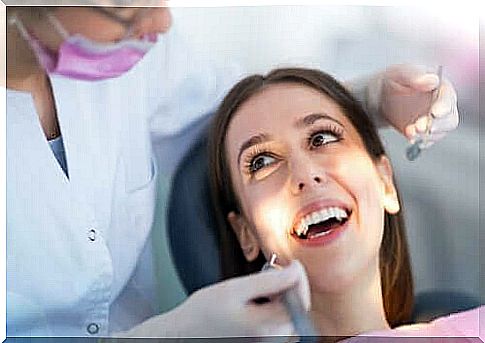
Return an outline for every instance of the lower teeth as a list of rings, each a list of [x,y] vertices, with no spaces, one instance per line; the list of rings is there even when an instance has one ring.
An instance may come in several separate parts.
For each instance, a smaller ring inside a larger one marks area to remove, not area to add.
[[[310,234],[307,239],[312,239],[324,236],[328,234],[334,230],[332,229],[330,229],[330,230],[314,234]]]

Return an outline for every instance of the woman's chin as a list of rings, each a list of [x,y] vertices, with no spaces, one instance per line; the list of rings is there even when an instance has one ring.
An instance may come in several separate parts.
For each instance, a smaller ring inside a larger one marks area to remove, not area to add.
[[[343,254],[332,259],[327,259],[326,263],[322,263],[322,259],[314,259],[311,261],[302,261],[307,273],[311,289],[319,293],[329,293],[336,294],[340,293],[344,294],[349,290],[355,288],[365,280],[361,277],[366,275],[367,267],[351,257],[347,257]]]
[[[344,294],[353,287],[355,278],[350,275],[344,275],[341,273],[330,273],[323,277],[320,275],[313,275],[310,273],[308,273],[309,282],[312,293],[321,294],[330,294],[334,295],[339,294]]]

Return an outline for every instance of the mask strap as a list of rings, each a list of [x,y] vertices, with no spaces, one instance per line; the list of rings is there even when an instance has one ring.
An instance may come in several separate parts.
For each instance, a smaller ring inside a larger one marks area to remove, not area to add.
[[[38,61],[39,65],[43,67],[44,69],[48,71],[53,68],[53,64],[48,57],[45,56],[46,54],[45,50],[40,43],[36,37],[34,37],[29,33],[21,19],[17,15],[13,15],[8,21],[9,25],[15,25],[23,39],[25,40],[30,47]]]
[[[68,32],[62,25],[59,21],[52,13],[48,12],[47,11],[46,15],[49,21],[54,27],[59,34],[65,39],[69,38],[70,34]]]
[[[28,42],[32,41],[31,40],[31,38],[29,34],[22,21],[18,18],[17,14],[14,14],[8,21],[9,25],[15,25],[17,28],[22,37]]]

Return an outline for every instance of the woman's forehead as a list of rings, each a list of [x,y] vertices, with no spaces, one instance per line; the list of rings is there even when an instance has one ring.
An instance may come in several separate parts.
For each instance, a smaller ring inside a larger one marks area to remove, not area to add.
[[[250,131],[265,129],[270,130],[277,129],[291,125],[294,126],[305,117],[311,114],[317,114],[321,113],[328,117],[347,123],[347,118],[338,104],[333,100],[322,92],[311,87],[295,83],[282,83],[280,84],[270,85],[251,97],[241,105],[234,114],[228,131],[233,131],[237,134],[243,134]]]

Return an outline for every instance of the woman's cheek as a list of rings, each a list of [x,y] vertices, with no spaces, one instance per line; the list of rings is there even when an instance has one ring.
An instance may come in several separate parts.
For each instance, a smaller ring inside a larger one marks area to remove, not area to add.
[[[251,211],[252,221],[260,240],[263,242],[266,247],[272,251],[283,253],[287,250],[288,243],[287,235],[288,229],[291,225],[291,218],[289,217],[290,209],[287,201],[284,201],[284,197],[281,197],[282,194],[273,194],[273,196],[267,196],[259,198],[253,198],[253,206]]]
[[[275,233],[283,231],[288,225],[288,220],[287,216],[289,209],[282,203],[278,204],[274,201],[268,200],[260,204],[255,213],[255,217],[259,219],[261,225],[268,229],[268,231],[275,234]]]

